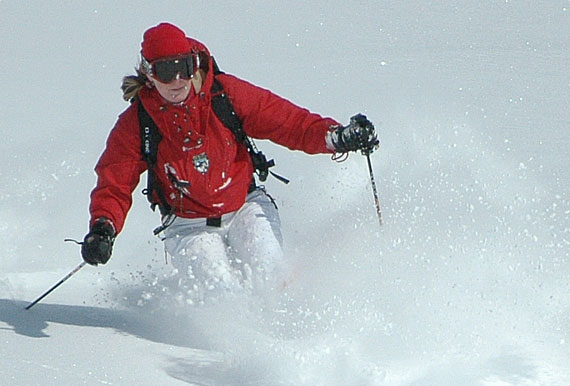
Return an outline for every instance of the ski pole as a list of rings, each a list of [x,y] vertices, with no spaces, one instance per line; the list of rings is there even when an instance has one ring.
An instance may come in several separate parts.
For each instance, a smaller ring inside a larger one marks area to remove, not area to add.
[[[368,166],[371,182],[374,197],[376,210],[377,212],[378,217],[380,226],[382,226],[383,222],[382,217],[380,204],[378,195],[374,176],[371,162],[370,157],[370,152],[363,152],[367,159]]]
[[[76,273],[87,264],[84,260],[81,264],[80,264],[68,274],[48,290],[34,301],[28,305],[25,309],[28,310],[43,299],[72,276]]]

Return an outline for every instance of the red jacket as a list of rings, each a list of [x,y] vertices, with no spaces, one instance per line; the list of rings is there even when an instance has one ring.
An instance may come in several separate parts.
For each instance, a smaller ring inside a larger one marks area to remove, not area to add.
[[[182,105],[174,105],[164,101],[154,88],[143,88],[139,93],[139,98],[120,115],[108,138],[106,148],[95,168],[98,178],[97,184],[91,194],[90,214],[92,223],[98,217],[106,217],[112,220],[119,233],[132,203],[132,193],[139,182],[140,176],[148,167],[141,154],[141,133],[138,116],[138,103],[142,102],[150,115],[159,127],[162,137],[159,147],[155,173],[162,190],[178,216],[191,218],[200,217],[215,217],[237,210],[244,204],[253,174],[253,166],[245,145],[237,142],[233,133],[224,126],[212,110],[210,92],[213,81],[212,65],[199,94],[192,93]],[[267,139],[293,150],[301,150],[307,153],[330,153],[326,146],[325,137],[331,126],[339,124],[335,120],[314,114],[270,92],[231,75],[221,74],[216,77],[222,84],[243,124],[244,129],[251,138]]]

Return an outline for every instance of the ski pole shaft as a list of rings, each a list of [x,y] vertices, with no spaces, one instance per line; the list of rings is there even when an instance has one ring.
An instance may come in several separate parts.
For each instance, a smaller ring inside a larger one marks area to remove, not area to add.
[[[370,153],[366,153],[365,155],[366,155],[368,166],[371,182],[374,197],[376,210],[377,212],[378,217],[380,226],[382,226],[383,222],[382,217],[380,204],[378,195],[374,176],[370,157]]]
[[[80,264],[68,274],[43,294],[34,301],[28,305],[25,309],[28,310],[43,299],[72,276],[76,273],[87,264],[84,260],[81,264]]]

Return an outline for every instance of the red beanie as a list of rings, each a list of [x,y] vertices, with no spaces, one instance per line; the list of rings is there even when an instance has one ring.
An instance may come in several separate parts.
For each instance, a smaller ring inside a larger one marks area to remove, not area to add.
[[[191,52],[191,46],[184,32],[177,27],[169,23],[162,23],[154,27],[148,29],[143,35],[142,50],[142,54],[146,60],[151,61],[160,58],[179,55]]]

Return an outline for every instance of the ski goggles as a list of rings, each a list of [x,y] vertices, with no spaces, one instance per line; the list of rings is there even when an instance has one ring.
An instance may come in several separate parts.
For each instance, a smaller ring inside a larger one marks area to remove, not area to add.
[[[142,59],[143,65],[148,73],[159,80],[164,83],[169,83],[178,78],[189,79],[193,77],[195,71],[193,58],[192,54],[187,56],[184,56],[172,58],[159,59],[150,63],[143,57]]]

